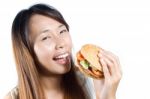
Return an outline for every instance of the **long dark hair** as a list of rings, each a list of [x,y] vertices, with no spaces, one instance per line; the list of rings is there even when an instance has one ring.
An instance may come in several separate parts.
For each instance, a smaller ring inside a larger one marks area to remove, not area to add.
[[[14,55],[16,63],[17,70],[18,76],[18,89],[19,93],[18,98],[21,99],[43,99],[45,98],[44,95],[42,88],[39,81],[39,73],[37,69],[35,57],[35,54],[33,50],[32,43],[29,37],[28,26],[31,16],[35,15],[33,14],[38,14],[42,15],[47,16],[65,25],[68,31],[69,31],[69,27],[60,12],[53,7],[45,4],[36,4],[27,9],[21,10],[14,19],[12,27],[12,40]],[[63,79],[62,83],[63,82],[62,86],[64,90],[65,96],[64,98],[67,99],[87,99],[86,92],[80,84],[75,71],[74,67],[74,63],[72,61],[72,66],[70,71],[64,75]]]

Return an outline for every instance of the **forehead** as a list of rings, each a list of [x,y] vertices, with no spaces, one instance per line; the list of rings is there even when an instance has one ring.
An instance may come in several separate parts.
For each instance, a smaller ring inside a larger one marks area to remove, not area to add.
[[[54,29],[60,25],[61,23],[47,16],[37,14],[33,15],[30,19],[29,24],[29,28],[30,32],[36,32],[36,33],[43,29],[47,27],[53,29]]]

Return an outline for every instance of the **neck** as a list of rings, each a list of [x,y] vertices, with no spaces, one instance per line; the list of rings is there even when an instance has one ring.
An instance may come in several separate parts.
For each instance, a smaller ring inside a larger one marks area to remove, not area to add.
[[[46,97],[51,97],[55,96],[56,98],[56,95],[60,97],[62,96],[63,92],[62,87],[61,89],[62,85],[61,87],[62,77],[62,75],[53,77],[49,76],[51,77],[47,76],[45,76],[41,75],[40,78],[41,84],[44,92],[46,96]],[[47,98],[49,99],[51,98]]]
[[[41,84],[44,90],[56,90],[61,89],[61,87],[62,75],[53,77],[49,76],[45,76],[41,75],[40,78]]]

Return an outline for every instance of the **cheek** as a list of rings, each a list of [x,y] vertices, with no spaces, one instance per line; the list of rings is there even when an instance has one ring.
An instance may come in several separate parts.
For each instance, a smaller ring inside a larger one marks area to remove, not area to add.
[[[41,61],[46,60],[50,58],[51,57],[50,53],[52,53],[53,49],[53,47],[51,46],[45,45],[35,44],[34,46],[34,50],[36,55],[40,62]]]
[[[72,47],[72,40],[70,35],[69,34],[68,37],[67,36],[65,40],[67,44],[71,49]]]

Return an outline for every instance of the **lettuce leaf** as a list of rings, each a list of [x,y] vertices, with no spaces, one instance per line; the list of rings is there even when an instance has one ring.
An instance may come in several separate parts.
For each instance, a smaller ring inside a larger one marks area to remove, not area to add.
[[[84,69],[88,69],[90,64],[85,60],[81,60],[83,61],[80,61],[80,64]]]

